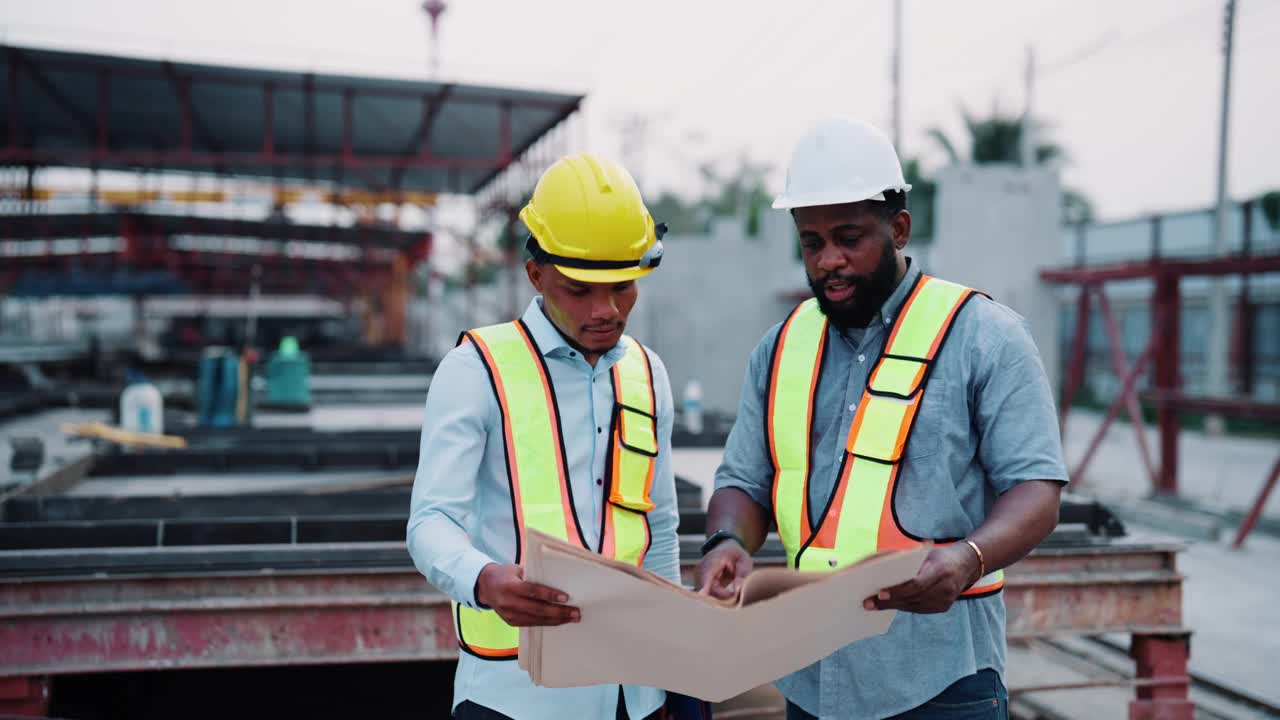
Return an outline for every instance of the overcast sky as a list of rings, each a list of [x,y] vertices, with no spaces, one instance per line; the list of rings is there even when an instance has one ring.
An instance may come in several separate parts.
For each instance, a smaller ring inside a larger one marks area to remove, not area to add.
[[[653,0],[627,3],[604,0],[452,0],[442,21],[441,78],[586,93],[589,99],[575,139],[588,149],[618,155],[618,128],[627,116],[640,112],[652,118],[653,133],[642,167],[646,189],[691,187],[695,160],[746,153],[773,166],[775,191],[793,139],[815,118],[835,112],[858,116],[890,128],[891,0]],[[937,164],[942,158],[925,133],[936,125],[961,138],[959,104],[981,114],[997,101],[1010,111],[1023,108],[1026,47],[1034,45],[1038,61],[1034,108],[1070,156],[1063,179],[1089,194],[1103,218],[1119,219],[1151,211],[1206,207],[1214,200],[1221,72],[1222,1],[1194,0],[904,0],[903,150]],[[427,76],[427,25],[417,0],[218,0],[0,0],[0,40],[9,43],[226,64],[421,78]],[[1237,199],[1280,187],[1280,0],[1239,0],[1232,94],[1229,190]]]

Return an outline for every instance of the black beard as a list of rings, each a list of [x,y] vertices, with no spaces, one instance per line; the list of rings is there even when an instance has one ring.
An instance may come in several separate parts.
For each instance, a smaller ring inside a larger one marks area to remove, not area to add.
[[[896,254],[891,241],[886,239],[883,253],[875,270],[869,274],[827,275],[820,282],[809,275],[808,282],[821,310],[832,324],[841,329],[864,328],[871,323],[897,286],[897,271]],[[834,303],[828,299],[823,291],[827,282],[838,279],[848,283],[854,288],[854,297],[841,303]]]

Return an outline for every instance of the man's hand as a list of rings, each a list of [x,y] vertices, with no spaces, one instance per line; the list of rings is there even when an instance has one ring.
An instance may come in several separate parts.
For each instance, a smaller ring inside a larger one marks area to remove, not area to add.
[[[904,583],[882,590],[877,595],[864,599],[864,608],[868,610],[881,610],[894,609],[917,613],[939,613],[947,611],[962,592],[978,579],[980,564],[978,557],[971,547],[964,543],[934,547],[927,556],[916,577]]]
[[[481,570],[476,582],[475,598],[480,604],[493,609],[508,624],[515,627],[530,626],[554,626],[580,621],[580,610],[563,604],[570,599],[563,592],[549,587],[524,581],[522,568],[518,565],[490,563]]]
[[[741,587],[742,582],[753,568],[752,558],[740,544],[733,539],[721,541],[700,561],[696,571],[698,592],[710,595],[719,599],[733,599]]]

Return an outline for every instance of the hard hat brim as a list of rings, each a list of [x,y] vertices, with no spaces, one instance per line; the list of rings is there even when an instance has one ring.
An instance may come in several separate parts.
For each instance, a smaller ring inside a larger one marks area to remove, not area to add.
[[[897,191],[906,192],[911,190],[912,185],[904,182],[902,185],[889,187],[872,194],[840,192],[826,193],[792,197],[784,194],[776,197],[772,205],[772,209],[789,210],[804,207],[809,207],[847,204],[865,201],[885,201],[884,191]]]
[[[637,279],[646,276],[656,268],[648,267],[637,267],[614,269],[594,269],[574,268],[556,264],[554,265],[559,272],[569,278],[580,282],[589,283],[606,284],[624,282]]]

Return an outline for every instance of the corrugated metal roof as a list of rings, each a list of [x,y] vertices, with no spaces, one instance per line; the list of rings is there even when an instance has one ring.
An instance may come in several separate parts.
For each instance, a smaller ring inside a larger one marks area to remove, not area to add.
[[[182,63],[7,46],[0,48],[0,121],[6,125],[0,140],[0,163],[205,172],[420,191],[472,193],[482,188],[516,158],[578,109],[583,96],[519,89]]]

